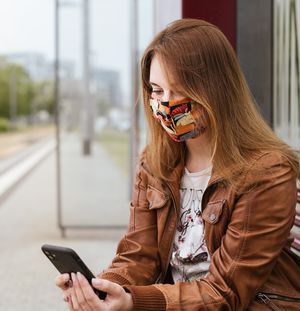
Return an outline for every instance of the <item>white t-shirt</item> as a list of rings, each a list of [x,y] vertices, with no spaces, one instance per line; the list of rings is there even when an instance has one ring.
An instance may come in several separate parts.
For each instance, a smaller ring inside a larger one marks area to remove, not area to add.
[[[201,278],[207,273],[210,262],[209,253],[206,246],[204,238],[204,228],[201,213],[201,207],[202,197],[210,178],[212,166],[197,173],[190,173],[186,168],[181,180],[180,190],[181,200],[181,204],[177,228],[173,245],[172,257],[170,262],[172,269],[172,274],[174,282],[181,281],[190,281]]]

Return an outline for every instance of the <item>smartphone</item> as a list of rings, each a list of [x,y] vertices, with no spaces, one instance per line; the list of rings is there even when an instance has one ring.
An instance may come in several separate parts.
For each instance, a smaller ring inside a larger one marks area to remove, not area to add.
[[[44,244],[41,248],[43,252],[48,258],[60,273],[70,273],[68,274],[79,272],[83,274],[90,284],[92,283],[92,278],[95,277],[85,264],[73,249],[65,247],[58,246],[46,244]],[[93,288],[94,291],[100,299],[104,300],[107,294],[104,292]]]

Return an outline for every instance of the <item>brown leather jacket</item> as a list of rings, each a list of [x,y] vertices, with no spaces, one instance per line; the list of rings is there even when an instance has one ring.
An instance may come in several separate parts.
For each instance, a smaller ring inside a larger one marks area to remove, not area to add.
[[[296,180],[289,164],[274,154],[267,153],[255,156],[253,166],[260,165],[265,171],[258,179],[252,169],[239,174],[240,185],[236,192],[213,172],[202,201],[202,215],[205,226],[205,237],[211,260],[209,271],[206,277],[192,282],[178,282],[174,284],[166,284],[169,263],[176,226],[180,199],[179,189],[182,167],[177,167],[174,172],[177,182],[166,184],[160,182],[151,175],[142,157],[137,170],[130,210],[130,222],[127,232],[119,244],[116,255],[111,264],[100,276],[120,284],[133,295],[134,310],[258,310],[300,310],[300,265],[289,250],[290,243],[289,234],[294,220],[296,199]]]

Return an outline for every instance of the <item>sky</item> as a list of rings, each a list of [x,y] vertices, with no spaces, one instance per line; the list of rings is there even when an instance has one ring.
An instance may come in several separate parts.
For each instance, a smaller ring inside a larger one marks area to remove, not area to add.
[[[23,52],[34,52],[38,51],[44,54],[48,57],[53,58],[54,50],[54,31],[53,27],[54,21],[54,0],[0,0],[0,53]]]
[[[40,53],[50,60],[54,59],[54,17],[55,0],[0,0],[0,55],[12,53]],[[122,88],[125,94],[130,86],[130,0],[90,0],[90,47],[91,63],[95,66],[102,68],[120,71]],[[81,72],[82,54],[82,15],[81,6],[82,0],[60,0],[60,59],[75,62],[78,74]],[[139,0],[140,49],[143,49],[152,37],[152,0]]]

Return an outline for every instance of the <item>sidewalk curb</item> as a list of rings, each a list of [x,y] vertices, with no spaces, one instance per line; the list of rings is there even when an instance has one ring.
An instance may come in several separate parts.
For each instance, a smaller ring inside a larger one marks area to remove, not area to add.
[[[29,155],[25,158],[20,161],[0,175],[0,205],[6,197],[17,187],[22,180],[24,180],[27,175],[40,163],[55,150],[56,146],[54,140],[48,142],[37,151]]]

